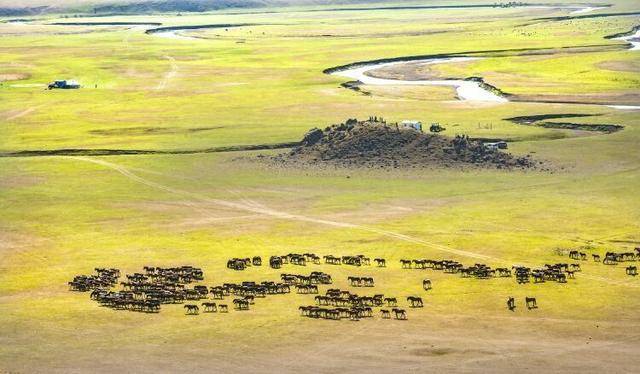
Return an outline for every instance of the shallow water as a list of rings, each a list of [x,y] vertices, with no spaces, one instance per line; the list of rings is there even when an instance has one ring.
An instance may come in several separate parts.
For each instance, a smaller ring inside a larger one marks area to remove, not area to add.
[[[616,38],[614,39],[617,40],[622,40],[631,44],[632,46],[628,49],[634,51],[640,50],[640,29],[639,29],[632,35]]]
[[[605,105],[608,107],[616,109],[625,110],[640,110],[640,106],[626,105]]]
[[[582,7],[584,8],[579,8],[569,13],[572,14],[579,14],[586,13],[602,9],[606,9],[608,7]]]
[[[478,82],[461,80],[404,80],[376,78],[366,74],[367,72],[385,67],[408,63],[425,65],[429,64],[452,63],[476,60],[478,58],[464,57],[457,57],[455,58],[445,58],[418,60],[409,62],[397,62],[373,64],[335,72],[331,74],[360,81],[364,84],[373,85],[420,85],[443,86],[449,86],[455,88],[459,99],[465,101],[478,101],[503,103],[509,101],[505,98],[497,95],[483,88]]]

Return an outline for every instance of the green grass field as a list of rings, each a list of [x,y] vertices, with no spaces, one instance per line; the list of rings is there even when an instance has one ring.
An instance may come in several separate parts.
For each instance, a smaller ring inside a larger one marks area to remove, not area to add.
[[[539,22],[536,18],[568,15],[567,9],[378,10],[306,12],[307,8],[287,8],[285,13],[214,12],[202,14],[67,18],[44,16],[29,24],[0,23],[0,152],[72,149],[150,150],[171,151],[298,141],[308,129],[378,114],[392,121],[407,119],[444,123],[449,135],[512,139],[509,152],[530,155],[552,166],[552,171],[457,170],[453,169],[375,170],[281,168],[256,161],[256,155],[283,151],[207,153],[173,155],[0,157],[0,372],[311,372],[508,372],[541,369],[552,372],[634,372],[640,333],[640,278],[625,275],[625,263],[612,267],[586,260],[574,281],[519,285],[512,279],[467,279],[437,271],[401,270],[400,258],[455,259],[469,266],[480,261],[493,267],[568,262],[556,249],[587,247],[588,254],[632,250],[640,245],[640,153],[640,112],[598,105],[529,103],[481,104],[456,101],[453,89],[438,87],[369,87],[369,97],[340,87],[346,79],[321,73],[324,69],[353,62],[404,56],[536,48],[554,51],[525,57],[514,51],[462,64],[438,65],[437,72],[446,77],[480,76],[506,92],[531,97],[556,95],[612,104],[639,105],[640,52],[619,48],[576,53],[561,50],[565,47],[624,45],[602,37],[632,29],[640,15]],[[298,306],[314,304],[312,296],[291,294],[259,299],[250,311],[185,317],[182,305],[164,305],[160,314],[131,313],[99,307],[87,294],[68,291],[67,282],[98,267],[116,267],[125,272],[141,271],[143,265],[173,266],[186,264],[202,267],[208,286],[225,282],[277,280],[280,273],[329,272],[336,288],[348,288],[347,275],[374,276],[377,287],[359,293],[397,296],[404,307],[407,295],[423,295],[425,309],[408,311],[410,320],[321,321],[299,317]],[[292,252],[343,255],[358,254],[387,258],[388,268],[317,265],[271,269],[267,266],[236,272],[224,268],[228,258],[284,254]],[[516,125],[504,118],[553,113],[598,114],[571,122],[621,124],[625,130],[608,135]],[[93,22],[97,20],[179,25],[252,23],[256,26],[179,32],[198,39],[174,39],[144,34],[144,27],[106,26],[52,26],[53,22]],[[85,86],[79,90],[44,90],[48,82],[60,78],[77,79]],[[634,2],[615,0],[612,7],[594,13],[640,11]],[[524,306],[524,296],[536,296],[540,309],[528,311]],[[515,296],[519,305],[514,313],[505,308],[507,296]],[[425,293],[421,287],[424,277],[433,280],[434,290]]]

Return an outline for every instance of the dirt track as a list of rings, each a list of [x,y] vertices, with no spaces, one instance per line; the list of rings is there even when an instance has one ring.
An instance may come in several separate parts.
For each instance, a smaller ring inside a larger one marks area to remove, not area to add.
[[[33,106],[26,109],[13,114],[5,118],[6,121],[11,121],[30,114],[37,110],[40,106]]]
[[[170,61],[170,68],[165,74],[162,79],[159,83],[155,88],[155,90],[164,90],[171,79],[174,78],[178,71],[178,66],[175,61],[175,60],[172,56],[166,55],[162,57]]]

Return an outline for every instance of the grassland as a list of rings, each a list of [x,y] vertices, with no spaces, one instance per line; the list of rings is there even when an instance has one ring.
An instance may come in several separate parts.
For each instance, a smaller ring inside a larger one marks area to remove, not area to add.
[[[381,170],[283,169],[255,161],[256,152],[90,157],[0,157],[0,372],[181,372],[185,371],[258,372],[408,372],[545,370],[551,372],[634,372],[640,333],[640,282],[624,274],[624,266],[609,267],[589,261],[569,284],[517,285],[513,279],[470,280],[437,272],[400,270],[400,257],[450,258],[469,264],[481,261],[492,266],[533,265],[568,261],[555,250],[591,245],[590,253],[629,249],[640,244],[638,112],[600,106],[511,102],[501,105],[458,102],[449,89],[428,87],[371,87],[371,97],[340,88],[343,79],[321,73],[328,67],[380,58],[460,52],[621,44],[603,37],[638,25],[638,17],[617,17],[541,22],[535,18],[567,15],[567,10],[514,8],[471,10],[387,10],[267,13],[100,17],[100,21],[161,22],[163,26],[250,22],[259,26],[180,32],[199,39],[171,39],[145,34],[143,27],[45,25],[63,20],[50,16],[26,25],[0,24],[0,116],[0,151],[76,149],[184,150],[297,141],[309,128],[377,114],[394,121],[412,118],[446,124],[445,136],[463,133],[479,137],[514,139],[509,151],[532,155],[553,165],[553,172],[509,172],[494,170]],[[158,315],[118,312],[99,307],[84,294],[68,292],[66,282],[99,266],[117,267],[128,273],[145,266],[190,264],[204,268],[207,285],[231,281],[276,279],[281,271],[262,267],[235,273],[224,269],[227,258],[311,251],[320,254],[360,254],[388,258],[387,269],[310,266],[304,271],[320,270],[332,273],[338,287],[347,288],[347,275],[372,275],[376,280],[375,292],[402,297],[423,293],[427,307],[409,313],[409,321],[364,320],[357,323],[316,321],[300,318],[296,307],[312,303],[310,296],[290,295],[259,300],[250,312],[186,317],[181,307],[166,306]],[[453,77],[480,76],[508,92],[532,96],[545,94],[603,96],[627,105],[640,80],[638,53],[622,49],[573,54],[559,51],[541,56],[489,57],[462,65],[442,65],[438,73]],[[547,113],[599,114],[577,122],[623,124],[624,130],[607,136],[515,125],[504,118]],[[505,309],[506,296],[536,296],[541,308],[529,312],[521,304],[513,314]],[[85,87],[76,91],[45,91],[43,85],[56,78],[77,78]],[[614,8],[598,12],[637,11],[633,2],[614,1]],[[434,282],[433,293],[424,294],[420,286],[426,276]]]

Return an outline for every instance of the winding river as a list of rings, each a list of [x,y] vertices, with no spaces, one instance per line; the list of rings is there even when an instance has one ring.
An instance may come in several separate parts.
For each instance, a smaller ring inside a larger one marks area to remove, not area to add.
[[[615,38],[613,39],[617,40],[621,40],[631,44],[630,50],[631,50],[635,51],[640,50],[640,28],[636,30],[634,34],[626,36]]]
[[[429,65],[447,63],[455,63],[476,60],[479,58],[467,57],[453,57],[451,58],[439,58],[411,61],[405,61],[385,63],[375,63],[349,69],[337,71],[331,74],[352,79],[368,85],[416,85],[447,86],[455,88],[459,99],[465,101],[474,101],[504,103],[508,101],[507,99],[483,88],[480,82],[454,79],[448,80],[403,80],[378,78],[367,75],[367,72],[391,66],[396,66],[406,64]]]
[[[405,64],[412,64],[417,66],[447,63],[456,63],[476,60],[481,59],[474,57],[440,57],[433,58],[399,61],[381,63],[379,62],[363,63],[343,69],[337,68],[328,69],[327,73],[333,75],[349,78],[363,84],[370,85],[419,85],[442,86],[454,87],[456,91],[458,99],[462,101],[505,103],[509,101],[506,97],[497,94],[487,85],[477,81],[456,79],[411,80],[380,78],[370,75],[373,71],[391,66],[397,66]],[[634,34],[615,38],[617,40],[622,40],[631,44],[629,51],[636,51],[640,50],[640,29],[636,29]],[[592,104],[584,104],[587,105],[598,105],[621,110],[640,110],[640,106],[632,105]],[[577,106],[581,103],[575,103]]]

